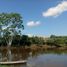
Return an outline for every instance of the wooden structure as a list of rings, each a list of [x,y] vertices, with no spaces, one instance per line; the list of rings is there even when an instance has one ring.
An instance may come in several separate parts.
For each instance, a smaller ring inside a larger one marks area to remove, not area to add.
[[[8,65],[19,64],[26,64],[28,62],[25,60],[21,60],[23,61],[12,61],[4,62],[0,62],[1,65]]]

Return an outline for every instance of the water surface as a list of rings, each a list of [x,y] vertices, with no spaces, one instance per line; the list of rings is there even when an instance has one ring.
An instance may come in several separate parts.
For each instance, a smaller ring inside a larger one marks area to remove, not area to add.
[[[27,60],[27,64],[23,64],[11,65],[7,66],[9,65],[6,66],[4,65],[0,65],[0,67],[4,67],[2,66],[7,67],[67,67],[67,50],[62,51],[64,50],[60,51],[62,50],[42,50],[32,51],[28,49],[24,49],[20,48],[22,49],[18,48],[20,49],[15,48],[17,49],[13,49],[9,50],[11,51],[11,57],[10,58],[12,59],[7,58],[10,57],[8,55],[8,51],[5,49],[1,49],[0,52],[0,62],[3,61],[14,61],[23,60]]]

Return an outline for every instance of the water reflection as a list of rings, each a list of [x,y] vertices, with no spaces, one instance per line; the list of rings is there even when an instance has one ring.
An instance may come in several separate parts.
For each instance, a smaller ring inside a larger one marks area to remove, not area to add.
[[[44,51],[42,50],[43,51],[39,50],[39,51],[35,51],[35,53],[33,50],[32,54],[32,58],[28,58],[30,59],[29,64],[30,67],[67,67],[67,51],[65,50],[60,51],[62,50],[57,51],[59,50],[47,50]]]
[[[22,48],[14,48],[14,49],[10,49],[10,51],[8,52],[8,49],[0,49],[0,61],[18,61],[18,60],[24,60],[27,59],[29,55],[29,51],[27,49],[22,49]],[[11,58],[11,59],[8,59]],[[10,55],[9,54],[10,54]],[[9,56],[8,55],[9,55]],[[10,56],[10,57],[9,57]]]
[[[67,50],[41,50],[43,49],[39,50],[33,50],[21,48],[12,48],[10,49],[11,53],[11,61],[25,60],[27,60],[27,64],[23,64],[11,65],[6,65],[8,66],[1,65],[0,67],[67,67]],[[0,61],[10,61],[8,57],[8,51],[5,47],[5,49],[0,49]]]
[[[29,67],[25,64],[17,64],[15,65],[0,65],[0,67]]]

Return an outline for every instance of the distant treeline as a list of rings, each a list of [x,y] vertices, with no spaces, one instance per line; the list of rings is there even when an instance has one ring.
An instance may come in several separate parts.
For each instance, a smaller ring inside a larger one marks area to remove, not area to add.
[[[62,47],[67,46],[67,36],[59,36],[51,35],[49,39],[47,41],[48,43],[46,44],[50,44],[58,47]]]
[[[59,36],[51,35],[51,36],[47,38],[35,36],[29,37],[26,35],[21,35],[23,36],[17,35],[15,35],[12,40],[12,42],[11,46],[30,46],[34,44],[37,45],[41,46],[42,45],[54,46],[59,47],[63,47],[67,46],[67,36]],[[7,44],[5,38],[0,37],[0,46],[7,46]]]

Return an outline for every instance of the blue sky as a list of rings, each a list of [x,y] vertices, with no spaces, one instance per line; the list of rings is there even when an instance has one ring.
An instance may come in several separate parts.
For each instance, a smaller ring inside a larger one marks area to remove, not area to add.
[[[23,23],[25,27],[25,28],[22,33],[24,34],[35,35],[41,35],[48,36],[52,34],[57,35],[67,35],[67,0],[0,0],[0,13],[5,12],[10,13],[11,12],[15,12],[20,13],[23,18]]]

